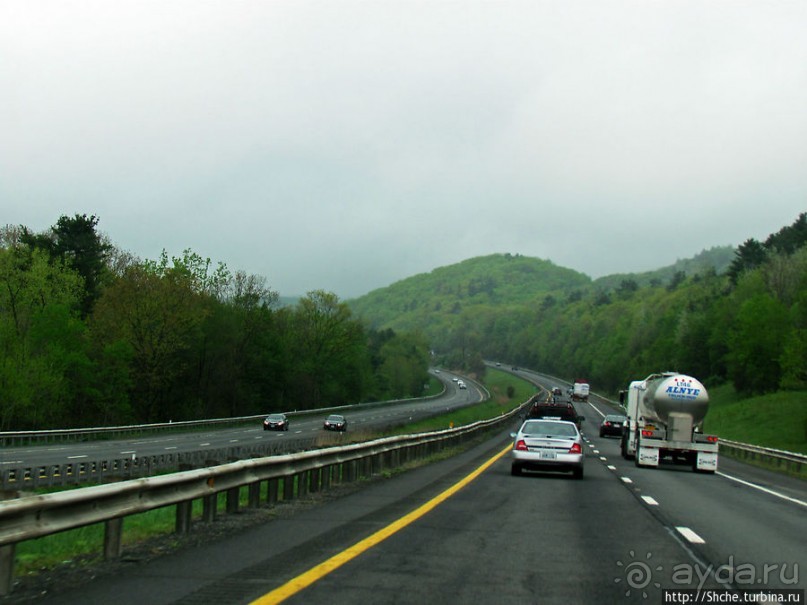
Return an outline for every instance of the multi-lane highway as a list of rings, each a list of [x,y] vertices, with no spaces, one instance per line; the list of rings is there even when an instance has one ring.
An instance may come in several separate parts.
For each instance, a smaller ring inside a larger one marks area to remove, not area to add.
[[[661,603],[661,589],[698,588],[804,588],[807,583],[807,491],[803,482],[722,459],[717,475],[694,474],[689,467],[639,468],[620,457],[618,439],[598,437],[599,415],[609,410],[605,403],[577,404],[587,439],[586,476],[577,482],[568,475],[532,473],[517,478],[510,475],[508,431],[456,457],[385,479],[317,503],[278,506],[274,520],[236,532],[216,542],[150,560],[119,564],[113,575],[102,574],[86,584],[38,599],[43,603],[185,604],[275,602],[315,604],[394,603]]]
[[[158,433],[119,440],[74,441],[50,445],[35,445],[20,447],[3,447],[0,451],[0,468],[33,468],[76,463],[137,457],[156,456],[169,453],[214,452],[258,443],[271,442],[275,451],[294,450],[311,443],[311,438],[323,433],[323,422],[328,413],[291,416],[290,430],[286,432],[264,431],[259,420],[253,426],[224,429],[220,428],[182,433]],[[443,372],[437,375],[447,387],[441,397],[339,411],[348,417],[350,433],[374,430],[411,422],[472,404],[484,399],[484,395],[476,384],[469,382],[469,389],[459,389],[451,379],[454,374]]]

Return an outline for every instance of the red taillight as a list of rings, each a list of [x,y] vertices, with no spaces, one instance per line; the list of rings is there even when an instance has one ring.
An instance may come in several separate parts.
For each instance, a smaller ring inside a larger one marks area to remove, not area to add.
[[[574,443],[570,449],[569,452],[571,454],[581,454],[582,452],[582,448],[580,444],[578,443]]]
[[[605,424],[606,427],[610,427],[611,426],[611,422],[610,421],[606,421]]]
[[[528,451],[528,448],[524,440],[519,440],[516,444],[515,449],[519,451]]]
[[[641,434],[643,437],[651,437],[654,435],[654,431],[650,430],[643,430],[642,429]]]
[[[718,437],[716,436],[711,435],[707,436],[707,441],[711,443],[717,443],[718,441]]]

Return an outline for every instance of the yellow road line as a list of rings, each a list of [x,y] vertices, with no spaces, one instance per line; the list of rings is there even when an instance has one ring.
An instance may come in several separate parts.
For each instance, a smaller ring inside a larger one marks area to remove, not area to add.
[[[252,602],[250,605],[271,605],[279,603],[292,596],[386,539],[432,510],[475,479],[513,448],[509,445],[457,483],[418,508],[343,551]]]

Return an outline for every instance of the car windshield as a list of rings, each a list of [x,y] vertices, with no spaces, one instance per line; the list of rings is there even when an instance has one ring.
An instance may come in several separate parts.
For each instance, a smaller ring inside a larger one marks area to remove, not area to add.
[[[284,419],[283,415],[277,414],[273,414],[275,415],[269,415],[266,420],[273,421],[277,421],[282,420]]]
[[[332,415],[328,417],[328,420],[334,422],[339,422],[343,420],[343,417],[338,415]]]
[[[523,436],[530,437],[546,436],[551,437],[576,437],[577,432],[573,424],[539,421],[532,421],[524,424],[521,431]]]
[[[608,415],[610,416],[606,416],[605,420],[613,422],[623,422],[627,419],[626,418],[625,416],[615,415]]]

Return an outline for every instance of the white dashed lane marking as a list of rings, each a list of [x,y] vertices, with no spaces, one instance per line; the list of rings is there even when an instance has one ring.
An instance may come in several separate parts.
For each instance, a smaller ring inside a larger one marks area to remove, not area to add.
[[[696,544],[705,544],[705,540],[692,530],[690,528],[681,526],[677,526],[676,529],[685,539],[691,543]]]

